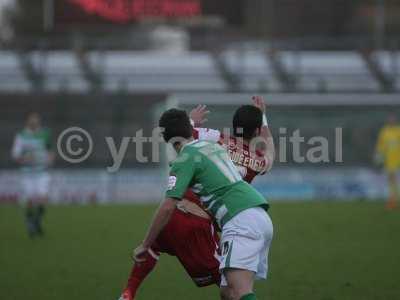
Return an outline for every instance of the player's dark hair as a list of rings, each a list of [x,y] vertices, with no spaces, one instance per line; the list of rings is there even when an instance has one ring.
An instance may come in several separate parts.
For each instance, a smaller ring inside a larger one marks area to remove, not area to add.
[[[258,108],[252,105],[243,105],[237,109],[234,115],[233,120],[233,124],[234,136],[239,137],[246,139],[252,139],[255,135],[256,129],[260,129],[262,125],[262,111]]]
[[[173,138],[183,138],[187,139],[192,137],[192,128],[189,117],[186,112],[187,111],[176,109],[170,109],[165,111],[160,118],[159,123],[159,127],[163,129],[162,135],[163,135],[165,141],[168,142]]]

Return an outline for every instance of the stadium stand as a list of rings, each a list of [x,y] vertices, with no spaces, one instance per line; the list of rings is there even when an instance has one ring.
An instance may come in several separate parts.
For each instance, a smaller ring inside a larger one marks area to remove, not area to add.
[[[12,51],[0,51],[0,90],[8,92],[17,90],[22,91],[28,91],[31,87],[29,80],[26,78],[26,74],[22,68],[20,59],[17,53]]]
[[[123,90],[143,92],[144,91],[151,91],[155,92],[180,90],[187,91],[223,91],[226,89],[225,84],[218,71],[209,53],[205,52],[190,52],[186,54],[172,55],[161,55],[157,52],[106,51],[108,52],[91,52],[89,55],[89,60],[91,64],[97,66],[101,73],[104,81],[104,90],[109,91]]]
[[[300,53],[283,51],[279,55],[286,70],[294,75],[299,90],[306,91],[313,91],[317,90],[321,91],[338,92],[347,92],[358,91],[375,92],[379,91],[379,84],[370,72],[361,57],[357,52],[314,52],[316,51],[298,52]]]
[[[230,72],[234,74],[239,79],[240,85],[240,89],[244,91],[255,91],[259,90],[278,91],[282,90],[282,86],[275,76],[273,68],[270,60],[266,59],[265,55],[265,51],[249,49],[241,49],[237,50],[229,50],[222,53],[222,56]]]
[[[399,52],[337,51],[312,51],[272,50],[267,47],[229,47],[219,51],[190,51],[179,53],[161,54],[157,51],[99,50],[84,51],[62,50],[36,50],[32,51],[6,50],[0,51],[0,91],[27,92],[41,90],[49,92],[65,91],[77,93],[85,93],[95,88],[110,92],[122,91],[127,92],[246,92],[329,92],[333,93],[358,92],[364,93],[395,92],[400,91],[400,73],[398,69],[400,58]]]
[[[388,73],[392,81],[397,91],[400,91],[400,54],[397,52],[381,51],[375,52],[375,56],[381,67],[387,75]]]
[[[46,91],[53,92],[60,90],[68,90],[74,92],[84,92],[89,89],[89,85],[83,76],[81,69],[76,56],[73,51],[52,51],[48,52],[34,51],[28,55],[30,59],[32,66],[43,80],[43,87]]]

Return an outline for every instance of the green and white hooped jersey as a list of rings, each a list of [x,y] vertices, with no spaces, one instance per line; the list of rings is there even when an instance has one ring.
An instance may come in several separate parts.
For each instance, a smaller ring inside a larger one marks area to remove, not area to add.
[[[248,183],[244,182],[225,149],[221,145],[212,142],[195,140],[185,145],[177,157],[172,164],[166,196],[172,198],[182,199],[187,189],[190,188],[199,196],[205,208],[215,219],[221,227],[232,218],[240,212],[249,208],[261,206],[267,210],[268,204],[264,197],[251,186]]]
[[[17,159],[26,156],[32,157],[32,162],[26,164],[22,166],[22,170],[27,171],[40,171],[46,169],[48,166],[48,152],[51,146],[51,141],[50,134],[49,130],[45,129],[40,129],[34,132],[28,129],[24,129],[16,135],[13,146],[12,151],[12,155],[14,159]]]

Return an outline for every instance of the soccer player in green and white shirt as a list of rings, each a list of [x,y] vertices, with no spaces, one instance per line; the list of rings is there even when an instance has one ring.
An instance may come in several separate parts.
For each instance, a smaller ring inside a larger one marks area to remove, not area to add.
[[[30,113],[27,119],[25,128],[16,135],[12,149],[12,157],[20,166],[22,174],[22,180],[23,198],[26,202],[26,224],[30,237],[34,237],[43,234],[42,221],[45,210],[45,203],[47,202],[50,179],[47,169],[52,163],[54,159],[54,155],[51,149],[51,140],[49,130],[42,128],[40,116],[36,113]]]
[[[273,233],[272,223],[267,213],[268,203],[252,186],[242,180],[240,175],[230,159],[228,154],[222,146],[213,142],[194,140],[192,134],[192,127],[185,111],[173,109],[164,112],[158,124],[163,130],[164,140],[172,144],[178,155],[172,165],[166,198],[161,204],[155,216],[143,243],[134,252],[135,260],[140,263],[142,254],[146,253],[168,221],[177,204],[183,197],[189,187],[199,196],[207,212],[212,216],[222,229],[221,243],[222,253],[220,268],[223,276],[221,286],[227,287],[232,299],[243,300],[252,300],[256,299],[253,289],[254,278],[266,278],[266,255],[269,249]]]

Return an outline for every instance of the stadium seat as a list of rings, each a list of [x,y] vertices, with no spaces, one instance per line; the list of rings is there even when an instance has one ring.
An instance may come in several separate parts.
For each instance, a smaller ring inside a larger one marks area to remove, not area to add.
[[[395,52],[382,51],[378,51],[374,54],[383,70],[394,82],[394,87],[396,91],[400,91],[400,54]]]
[[[270,91],[274,92],[279,91],[283,88],[277,80],[274,75],[272,66],[266,56],[264,51],[254,50],[228,50],[223,53],[223,57],[230,71],[236,75],[241,81],[241,86],[242,90],[251,92],[252,91]]]
[[[361,56],[356,52],[349,51],[337,52],[308,51],[302,52],[284,51],[280,53],[280,57],[286,69],[297,77],[297,83],[299,90],[308,91],[347,92],[355,92],[359,91],[374,92],[379,91],[379,84],[371,74]]]
[[[191,52],[187,54],[179,55],[162,55],[157,52],[110,51],[108,52],[93,52],[89,54],[89,60],[92,65],[99,69],[102,74],[105,81],[105,90],[110,91],[114,91],[121,88],[125,90],[142,92],[147,91],[165,92],[178,90],[183,91],[225,91],[225,83],[219,75],[213,63],[211,56],[205,52]]]
[[[44,89],[48,91],[69,90],[75,92],[84,92],[89,89],[89,85],[83,76],[78,61],[74,52],[70,51],[59,51],[43,52],[35,51],[31,53],[31,60],[34,68],[43,73],[44,79]]]
[[[27,79],[21,67],[17,53],[12,51],[0,51],[0,90],[7,91],[27,91],[31,88],[31,84]]]

